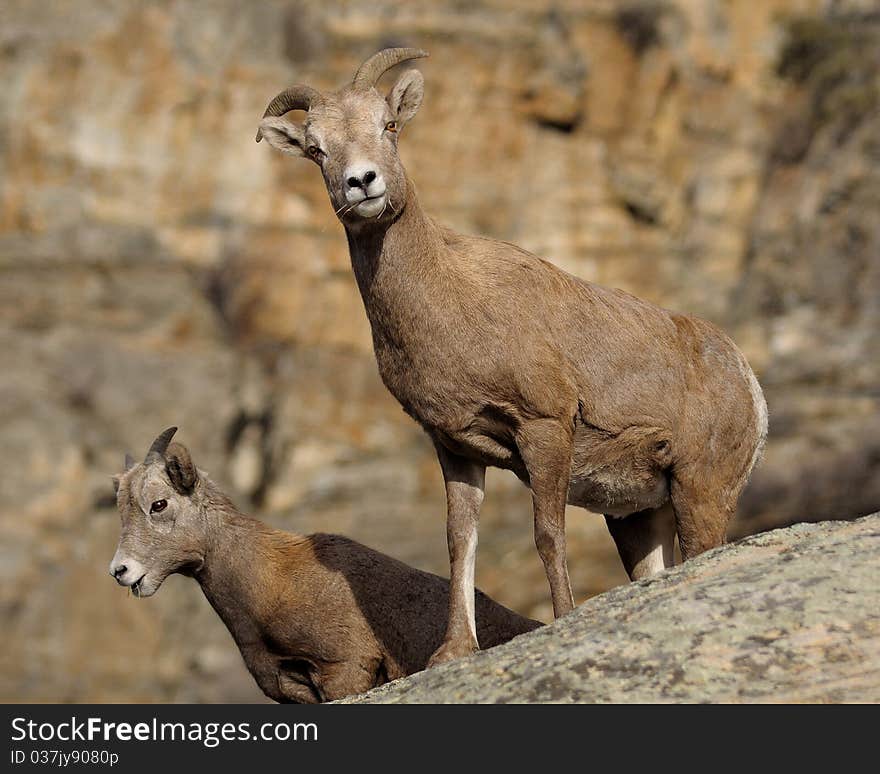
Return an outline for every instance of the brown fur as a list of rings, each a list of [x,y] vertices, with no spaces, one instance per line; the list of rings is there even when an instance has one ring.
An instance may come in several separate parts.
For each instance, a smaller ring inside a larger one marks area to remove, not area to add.
[[[164,455],[131,468],[117,478],[117,499],[122,521],[122,536],[110,570],[121,584],[131,586],[139,597],[152,595],[170,573],[192,575],[231,633],[250,672],[265,694],[276,701],[311,703],[340,699],[423,669],[442,640],[449,593],[449,581],[411,567],[345,537],[325,534],[302,536],[280,531],[238,512],[206,475],[195,469],[185,448],[173,443]],[[480,644],[489,648],[541,625],[514,613],[478,591],[477,624]],[[151,514],[151,503],[167,502],[161,513]]]
[[[290,137],[322,150],[315,157],[347,235],[352,264],[371,326],[378,367],[385,385],[434,440],[446,482],[452,585],[448,633],[433,662],[454,658],[475,648],[471,602],[474,552],[485,465],[512,469],[533,491],[536,544],[547,571],[556,616],[573,608],[565,557],[564,519],[566,502],[618,518],[640,514],[627,525],[611,529],[630,576],[643,577],[671,563],[673,532],[666,527],[670,499],[684,559],[722,543],[738,497],[757,458],[766,433],[766,407],[754,376],[740,351],[724,333],[704,320],[671,312],[620,291],[590,284],[509,243],[457,233],[437,223],[425,213],[397,155],[397,133],[382,132],[383,121],[398,116],[401,126],[413,116],[421,100],[421,77],[409,70],[384,100],[375,89],[352,86],[320,97],[301,126],[273,116],[261,123],[262,132],[276,148],[298,156]],[[374,216],[345,207],[347,169],[372,167],[388,192],[389,206]],[[402,107],[397,96],[404,81],[408,99]]]

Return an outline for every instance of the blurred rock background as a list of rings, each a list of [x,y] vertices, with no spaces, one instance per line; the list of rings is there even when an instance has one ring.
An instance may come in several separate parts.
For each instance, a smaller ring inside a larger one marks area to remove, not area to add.
[[[726,328],[744,349],[764,385],[771,412],[771,440],[730,533],[733,537],[796,521],[852,517],[880,509],[880,4],[875,0],[539,0],[164,2],[4,0],[0,13],[0,606],[3,623],[0,699],[26,701],[179,701],[260,700],[230,638],[191,580],[173,576],[153,600],[130,599],[106,574],[119,532],[109,475],[120,470],[125,450],[141,455],[161,429],[174,423],[196,459],[247,510],[285,529],[342,532],[425,569],[447,574],[443,488],[430,443],[383,389],[373,362],[369,330],[348,263],[346,243],[315,168],[252,142],[266,101],[293,80],[334,89],[372,52],[390,44],[429,48],[425,105],[402,137],[401,154],[428,210],[456,228],[514,241],[586,279],[624,288],[660,304],[707,317]],[[547,585],[532,542],[529,493],[508,474],[492,471],[481,529],[477,584],[523,614],[550,619]],[[570,566],[579,601],[625,580],[602,518],[572,509],[569,520]]]

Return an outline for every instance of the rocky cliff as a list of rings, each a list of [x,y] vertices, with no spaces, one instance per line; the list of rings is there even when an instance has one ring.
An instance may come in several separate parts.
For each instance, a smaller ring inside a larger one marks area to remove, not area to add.
[[[142,453],[159,430],[174,423],[196,458],[243,507],[289,530],[342,532],[428,570],[447,573],[442,485],[430,444],[381,386],[344,241],[316,170],[252,142],[266,100],[294,79],[329,89],[345,81],[362,59],[388,43],[427,47],[425,103],[400,141],[403,158],[429,211],[454,227],[515,241],[587,279],[621,287],[664,305],[706,316],[726,328],[745,350],[766,389],[771,415],[771,441],[731,531],[734,536],[796,520],[856,516],[880,508],[880,220],[878,5],[862,0],[645,0],[415,1],[122,2],[6,0],[0,7],[0,597],[5,634],[0,651],[0,699],[247,701],[260,698],[226,633],[192,583],[174,577],[154,600],[128,600],[105,574],[118,531],[109,476],[120,469],[125,450]],[[546,581],[531,540],[530,496],[511,476],[490,474],[480,538],[477,582],[491,595],[531,616],[550,619]],[[568,527],[572,577],[578,602],[625,580],[601,519],[572,510]]]
[[[880,702],[880,592],[877,581],[880,564],[880,513],[851,523],[831,522],[772,531],[722,547],[649,580],[628,585],[596,597],[551,626],[521,636],[504,645],[384,686],[345,703],[677,702]]]

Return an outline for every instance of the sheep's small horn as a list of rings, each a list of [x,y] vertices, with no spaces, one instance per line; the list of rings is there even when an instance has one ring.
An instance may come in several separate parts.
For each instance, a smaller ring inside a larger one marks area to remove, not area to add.
[[[136,463],[132,455],[126,452],[124,462],[124,471],[126,472],[132,469]]]
[[[320,99],[320,93],[311,87],[301,84],[297,84],[279,93],[269,104],[263,114],[263,118],[281,116],[291,110],[309,110],[312,104]],[[262,138],[262,131],[258,130],[256,136],[256,142],[260,142]]]
[[[364,62],[358,69],[352,82],[353,87],[365,89],[374,86],[381,76],[389,69],[405,61],[429,56],[426,51],[414,48],[389,48],[376,53]]]
[[[163,458],[169,444],[178,428],[176,427],[171,427],[167,429],[156,438],[150,448],[145,458],[144,463],[155,461]]]

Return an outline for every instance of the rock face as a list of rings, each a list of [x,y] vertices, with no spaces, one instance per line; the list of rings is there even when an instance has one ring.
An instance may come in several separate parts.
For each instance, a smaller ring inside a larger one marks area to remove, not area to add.
[[[157,432],[174,423],[197,460],[245,509],[293,531],[338,531],[430,571],[447,574],[443,485],[430,443],[381,386],[373,359],[369,329],[349,266],[344,233],[332,215],[318,170],[252,141],[266,101],[293,80],[335,89],[367,56],[389,43],[427,48],[425,105],[401,138],[401,154],[428,210],[451,226],[516,242],[582,277],[631,291],[663,305],[711,318],[737,339],[764,384],[770,409],[770,442],[730,532],[735,536],[797,520],[859,516],[880,509],[880,148],[880,25],[874,0],[664,0],[396,1],[311,0],[140,2],[3,0],[0,17],[0,607],[5,631],[0,653],[0,700],[200,701],[260,699],[227,634],[192,582],[173,578],[154,600],[130,601],[105,573],[119,528],[109,481],[127,451],[142,453]],[[493,597],[531,617],[550,619],[548,587],[532,541],[530,495],[512,475],[490,472],[481,526],[476,582]],[[567,527],[574,594],[580,602],[625,580],[602,519],[572,509]]]
[[[405,678],[345,702],[350,703],[679,702],[880,702],[880,591],[877,580],[880,569],[880,513],[849,523],[831,522],[780,529],[724,546],[652,579],[625,586],[592,599],[552,625],[475,656]]]

